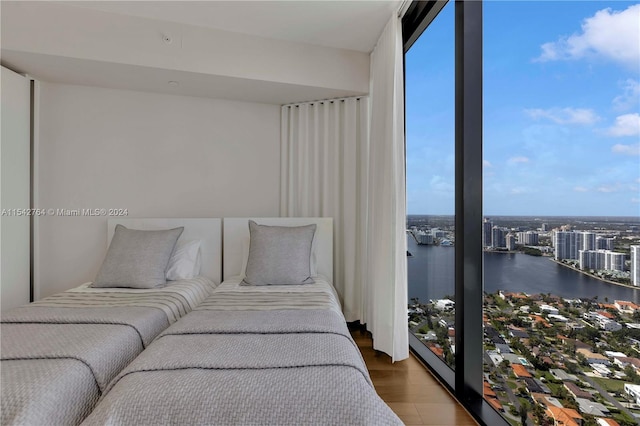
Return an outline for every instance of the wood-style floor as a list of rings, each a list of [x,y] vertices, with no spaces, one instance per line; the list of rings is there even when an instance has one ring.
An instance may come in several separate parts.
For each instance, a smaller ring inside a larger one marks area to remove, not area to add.
[[[408,360],[392,363],[390,357],[373,349],[370,334],[352,330],[352,335],[360,350],[366,363],[376,390],[380,396],[402,420],[406,425],[478,425],[465,410],[412,354]]]

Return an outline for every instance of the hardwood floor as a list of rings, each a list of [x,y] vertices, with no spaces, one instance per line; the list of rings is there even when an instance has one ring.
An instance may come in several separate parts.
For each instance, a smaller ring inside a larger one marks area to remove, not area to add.
[[[370,334],[352,330],[351,334],[358,345],[365,361],[378,394],[407,425],[478,425],[465,410],[412,354],[409,359],[393,364],[390,357],[373,349]]]

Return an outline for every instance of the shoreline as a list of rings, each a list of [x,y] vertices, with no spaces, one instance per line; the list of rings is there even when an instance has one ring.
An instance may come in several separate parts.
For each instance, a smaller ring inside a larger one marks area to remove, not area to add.
[[[483,249],[484,254],[485,253],[494,253],[515,254],[520,254],[527,255],[533,257],[552,257],[551,255],[543,253],[540,256],[532,255],[522,252],[524,251],[516,250],[509,251],[507,250],[493,250]]]
[[[640,289],[640,287],[637,287],[630,284],[626,284],[605,279],[600,277],[581,270],[570,265],[558,261],[553,258],[549,258],[549,260],[561,266],[563,266],[572,270],[580,273],[589,277],[599,280],[599,281],[623,287],[630,288],[636,290]]]

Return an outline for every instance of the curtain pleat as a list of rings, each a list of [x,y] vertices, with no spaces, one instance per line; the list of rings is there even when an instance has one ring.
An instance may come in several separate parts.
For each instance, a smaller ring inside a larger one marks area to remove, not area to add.
[[[334,285],[340,296],[346,321],[363,321],[372,333],[374,348],[390,355],[395,362],[408,357],[405,176],[404,171],[403,53],[398,18],[394,16],[388,23],[371,56],[371,85],[370,96],[283,106],[281,115],[282,131],[281,216],[330,217],[334,218]]]
[[[360,200],[363,174],[360,162],[365,158],[362,153],[367,151],[367,122],[368,98],[338,100],[309,103],[282,107],[281,113],[282,131],[281,216],[332,217],[334,221],[334,272],[333,283],[340,295],[347,321],[362,320],[362,294],[364,274],[360,272],[364,255],[360,252],[366,247],[362,243],[362,234],[365,230],[360,221],[366,214],[367,205]]]

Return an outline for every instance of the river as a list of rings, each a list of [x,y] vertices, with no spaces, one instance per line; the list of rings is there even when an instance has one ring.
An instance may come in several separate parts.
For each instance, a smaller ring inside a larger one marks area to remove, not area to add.
[[[486,292],[491,293],[501,290],[516,292],[553,294],[566,298],[592,298],[598,295],[598,301],[604,302],[606,297],[611,303],[615,300],[626,300],[640,304],[640,290],[606,283],[555,263],[546,257],[536,257],[523,254],[484,253],[484,283]],[[455,247],[417,245],[412,238],[408,238],[409,251],[414,255],[408,258],[408,290],[409,298],[418,297],[422,302],[454,294],[454,259]]]

